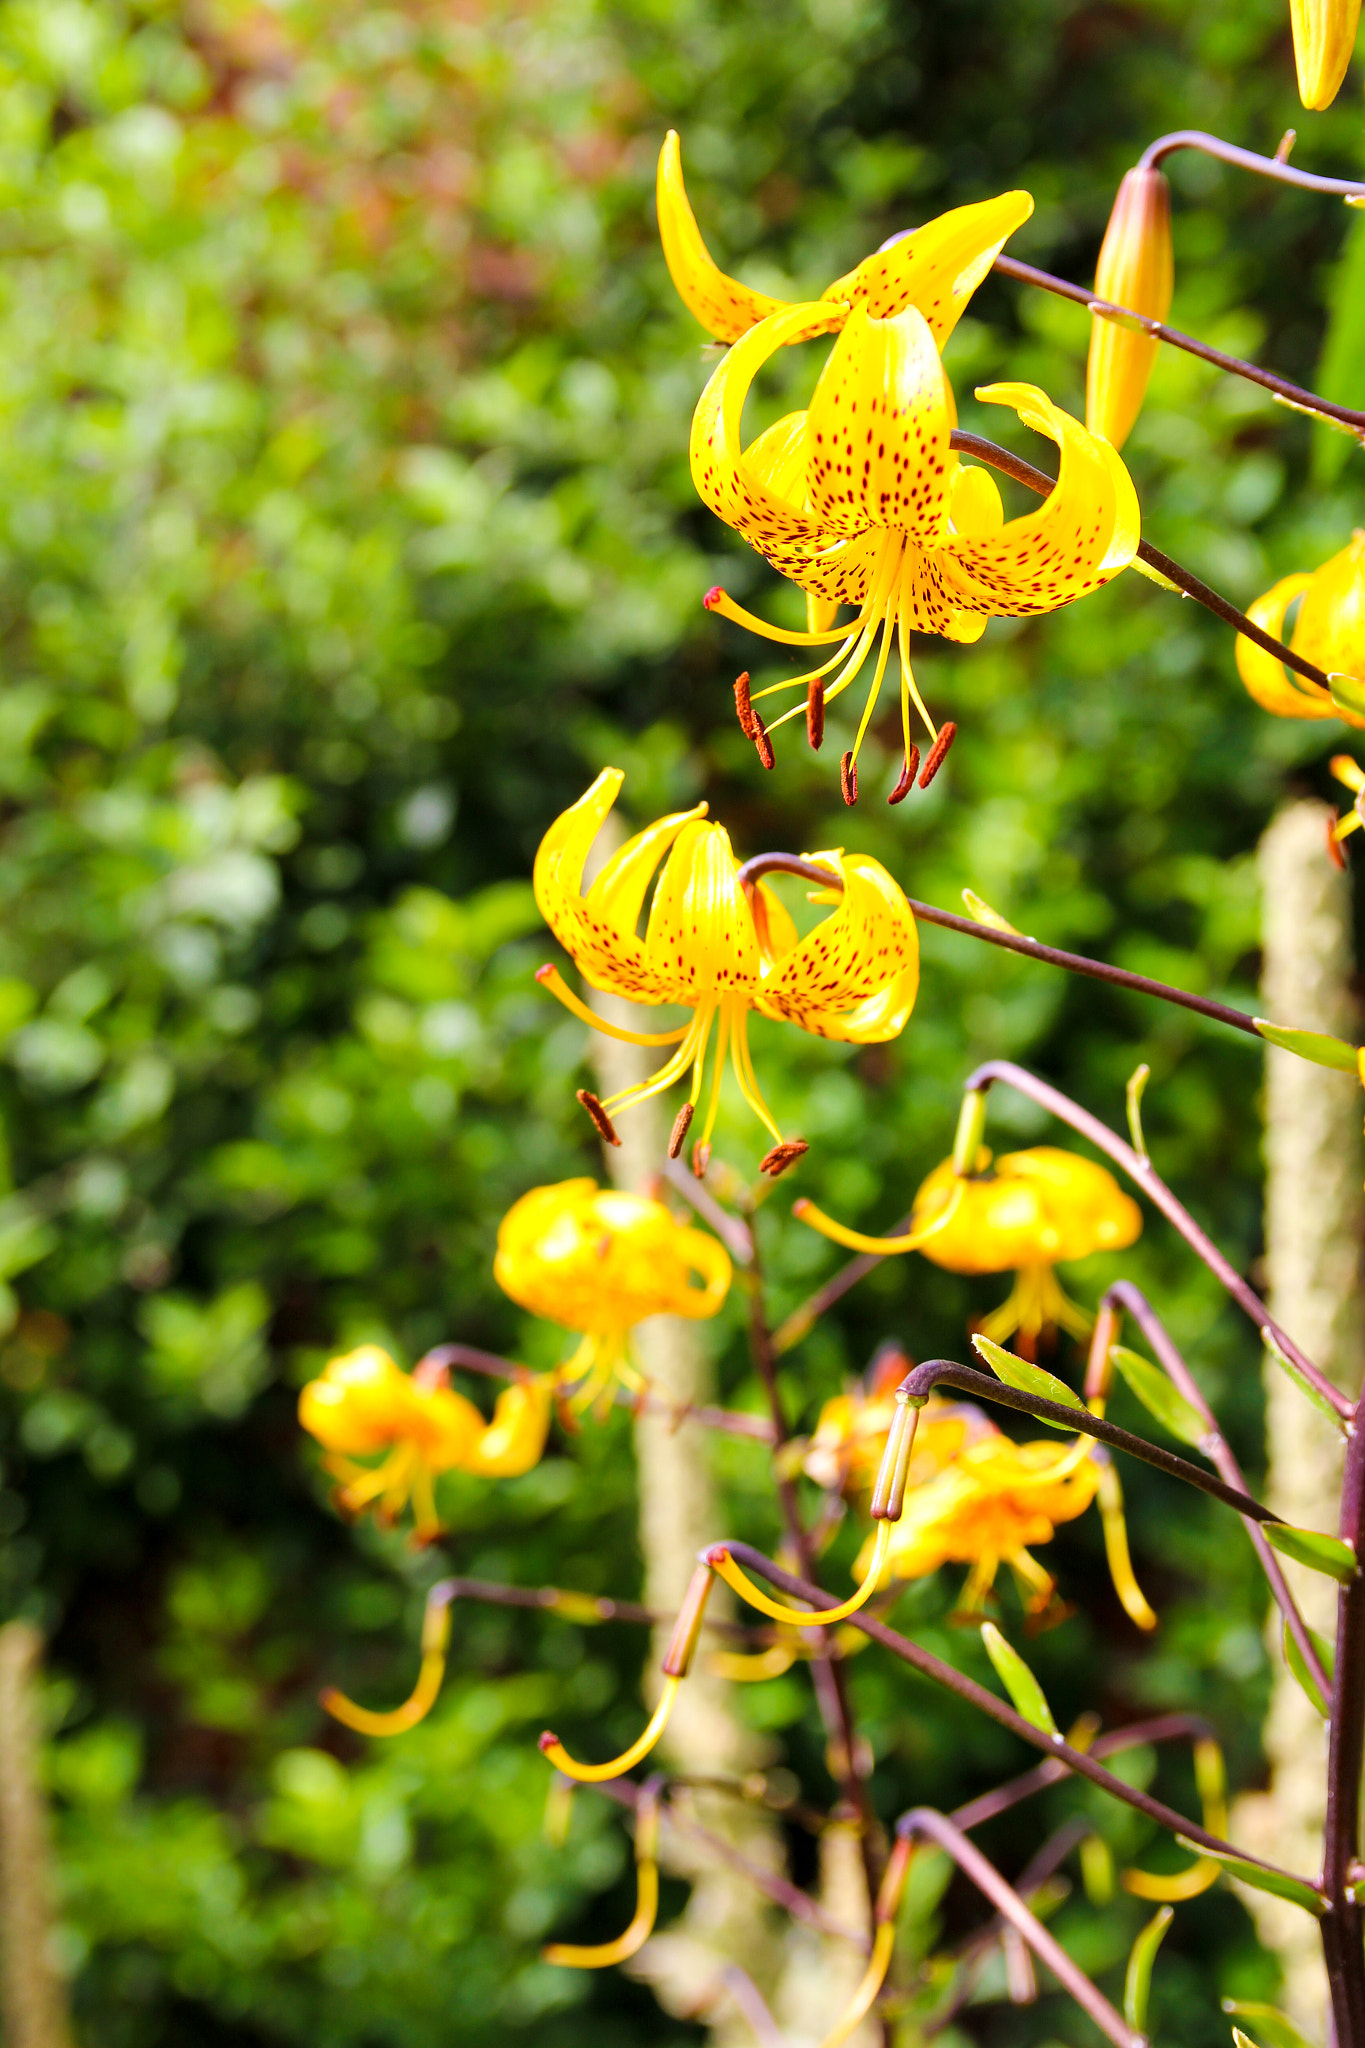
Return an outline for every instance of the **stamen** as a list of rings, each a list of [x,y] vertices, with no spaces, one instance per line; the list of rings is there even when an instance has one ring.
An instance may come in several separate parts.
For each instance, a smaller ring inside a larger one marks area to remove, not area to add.
[[[846,805],[852,806],[856,804],[858,796],[858,783],[857,770],[852,750],[848,750],[841,758],[840,771],[841,791]]]
[[[806,716],[808,742],[812,750],[818,751],[822,745],[824,734],[825,705],[823,684],[819,678],[812,678],[808,686]]]
[[[1347,869],[1348,863],[1333,822],[1328,820],[1326,837],[1326,848],[1329,859],[1333,866],[1342,871]]]
[[[775,754],[767,729],[760,715],[751,709],[752,730],[750,736],[753,740],[764,769],[771,771],[775,765]]]
[[[631,1921],[623,1933],[612,1942],[596,1945],[549,1944],[542,1951],[542,1961],[559,1966],[590,1969],[610,1967],[631,1957],[643,1946],[653,1930],[658,1908],[657,1829],[657,1802],[648,1788],[637,1810],[635,1855],[637,1867],[637,1905]]]
[[[866,1574],[857,1593],[838,1606],[813,1612],[774,1601],[734,1562],[724,1545],[716,1545],[702,1554],[705,1563],[751,1606],[771,1618],[803,1628],[824,1627],[840,1622],[859,1610],[877,1588],[890,1545],[893,1525],[890,1521],[878,1522],[873,1552]]]
[[[588,1089],[578,1089],[575,1096],[593,1122],[604,1142],[619,1148],[622,1142],[616,1132],[611,1119],[598,1097]]]
[[[1131,1563],[1120,1482],[1112,1464],[1105,1464],[1101,1469],[1098,1497],[1106,1554],[1114,1587],[1129,1618],[1141,1629],[1148,1631],[1157,1628],[1158,1618],[1144,1596],[1136,1580]]]
[[[695,1112],[694,1105],[690,1102],[683,1105],[674,1122],[668,1145],[668,1157],[675,1160],[680,1156],[687,1133]]]
[[[741,1005],[736,1012],[732,1028],[732,1065],[743,1096],[778,1145],[784,1142],[758,1085],[747,1040],[747,1015]]]
[[[798,1138],[783,1141],[769,1150],[760,1163],[760,1171],[775,1180],[809,1150],[808,1141]]]
[[[920,790],[926,789],[935,777],[956,736],[957,728],[954,722],[946,722],[941,728],[926,760],[919,781]]]
[[[534,979],[547,989],[573,1014],[602,1034],[623,1042],[645,1046],[676,1044],[687,1036],[693,1027],[689,1024],[669,1033],[636,1033],[613,1025],[589,1008],[565,983],[556,967],[547,963],[536,970]]]
[[[920,760],[919,748],[911,742],[906,756],[900,778],[887,799],[889,804],[896,805],[903,801],[913,787]]]
[[[809,1198],[801,1197],[792,1206],[793,1216],[832,1240],[854,1251],[874,1253],[881,1256],[907,1252],[917,1249],[944,1228],[953,1219],[962,1201],[966,1183],[958,1179],[945,1206],[924,1227],[897,1238],[878,1238],[848,1229],[823,1213]]]
[[[711,1143],[698,1140],[693,1148],[692,1159],[692,1172],[698,1180],[704,1179],[712,1152]]]
[[[746,737],[754,739],[754,715],[750,699],[750,672],[742,672],[735,680],[733,688],[736,712],[740,726]]]
[[[863,611],[851,622],[820,632],[800,632],[774,626],[741,607],[721,587],[716,586],[706,593],[703,602],[706,609],[782,645],[815,646],[853,638],[863,625]]]
[[[597,1783],[608,1781],[631,1769],[647,1755],[663,1734],[673,1707],[682,1680],[677,1676],[665,1677],[659,1702],[647,1726],[637,1741],[618,1757],[607,1764],[593,1765],[576,1763],[564,1749],[557,1736],[548,1730],[540,1736],[538,1746],[554,1767],[578,1782]]]
[[[422,1656],[418,1679],[410,1698],[399,1707],[388,1712],[372,1712],[357,1705],[335,1688],[326,1688],[319,1696],[324,1710],[355,1731],[376,1737],[404,1732],[418,1725],[432,1708],[439,1693],[444,1674],[451,1622],[448,1588],[435,1587],[429,1595],[423,1621],[421,1645]]]

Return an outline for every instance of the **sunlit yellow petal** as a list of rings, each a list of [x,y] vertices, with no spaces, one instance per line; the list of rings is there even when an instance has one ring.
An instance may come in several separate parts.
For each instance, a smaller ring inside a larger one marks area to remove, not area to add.
[[[1360,0],[1290,0],[1291,20],[1300,99],[1307,110],[1322,111],[1331,105],[1343,80],[1354,49],[1360,12]]]
[[[824,297],[863,305],[873,319],[890,319],[912,305],[923,314],[938,345],[942,347],[1008,236],[1033,213],[1033,199],[1026,191],[1011,191],[991,200],[951,210],[871,256],[829,287]]]
[[[698,820],[684,824],[658,880],[647,926],[643,950],[657,984],[677,991],[676,1000],[694,1001],[697,993],[752,988],[759,981],[760,957],[750,908],[738,880],[738,868],[724,827]]]
[[[1252,699],[1274,715],[1308,719],[1332,718],[1341,715],[1325,693],[1311,691],[1311,686],[1297,686],[1280,660],[1241,634],[1235,639],[1235,656],[1239,675]],[[1282,639],[1285,616],[1292,601],[1306,590],[1313,578],[1306,573],[1284,578],[1248,606],[1247,617],[1271,636]]]
[[[656,187],[659,231],[666,263],[680,297],[702,326],[718,340],[732,342],[769,314],[782,309],[785,303],[746,287],[719,270],[706,249],[684,189],[678,134],[669,130],[659,156]]]
[[[960,464],[953,473],[949,512],[953,534],[974,537],[998,532],[1004,524],[1003,503],[998,485],[989,471],[979,466]]]
[[[920,546],[932,550],[946,535],[951,426],[943,369],[933,337],[922,315],[912,306],[891,320],[870,320],[862,306],[855,306],[820,375],[807,416],[808,457],[807,484],[811,512],[828,531],[855,534],[869,525],[906,533]]]
[[[1328,673],[1347,673],[1365,679],[1365,530],[1358,529],[1347,546],[1320,566],[1306,583],[1291,643],[1294,650]]]
[[[812,1034],[844,1042],[881,1042],[899,1035],[912,1010],[918,987],[919,957],[917,928],[902,891],[882,866],[868,856],[823,852],[809,857],[844,877],[843,896],[836,910],[788,952],[774,971],[765,976],[754,1006],[766,1015],[784,1018]]]

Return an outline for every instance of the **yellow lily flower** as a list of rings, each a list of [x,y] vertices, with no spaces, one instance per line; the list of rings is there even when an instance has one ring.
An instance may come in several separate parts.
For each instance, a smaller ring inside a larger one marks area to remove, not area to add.
[[[1047,614],[1104,585],[1133,559],[1141,536],[1138,500],[1120,456],[1030,385],[1007,383],[977,389],[980,401],[1010,406],[1026,424],[1058,443],[1058,482],[1038,509],[1006,522],[998,486],[987,470],[962,464],[950,443],[956,410],[932,330],[917,307],[876,318],[862,301],[846,311],[821,302],[769,315],[734,345],[709,381],[694,415],[690,454],[694,482],[705,504],[819,605],[854,605],[857,615],[845,625],[802,634],[771,627],[715,588],[706,598],[708,608],[773,640],[796,646],[834,645],[834,653],[808,672],[759,693],[806,692],[774,725],[806,711],[811,744],[819,744],[824,706],[849,688],[877,647],[874,672],[854,746],[842,765],[845,799],[856,801],[856,759],[875,708],[895,638],[899,654],[904,766],[890,802],[908,794],[919,758],[909,730],[912,700],[933,742],[919,786],[935,773],[955,728],[936,728],[915,686],[909,655],[912,630],[967,643],[980,638],[989,617]],[[740,418],[753,377],[778,347],[828,331],[842,327],[806,412],[790,413],[744,447]],[[770,766],[769,733],[747,695],[738,703],[742,722]]]
[[[1248,607],[1247,617],[1272,636],[1283,640],[1284,621],[1292,602],[1301,600],[1289,647],[1330,675],[1344,675],[1365,685],[1365,529],[1357,529],[1346,547],[1313,572],[1296,574],[1282,579]],[[1313,719],[1337,718],[1354,727],[1365,728],[1365,717],[1343,708],[1320,686],[1287,670],[1279,660],[1241,635],[1235,642],[1238,672],[1249,694],[1263,708],[1279,716]]]
[[[1299,93],[1304,107],[1318,112],[1330,106],[1343,80],[1355,46],[1361,0],[1289,0]]]
[[[1115,200],[1099,256],[1094,287],[1096,297],[1164,322],[1173,296],[1174,270],[1169,184],[1159,168],[1138,166],[1125,174]],[[1095,314],[1092,329],[1087,369],[1086,426],[1120,449],[1138,416],[1160,342]]]
[[[1329,763],[1333,776],[1353,793],[1353,804],[1339,819],[1329,833],[1328,842],[1329,852],[1338,866],[1346,866],[1345,858],[1339,850],[1340,844],[1346,837],[1365,826],[1365,771],[1351,755],[1336,755]],[[1365,1058],[1361,1059],[1361,1081],[1365,1086]]]
[[[403,1372],[382,1348],[370,1344],[330,1360],[322,1375],[301,1389],[298,1407],[300,1424],[328,1451],[326,1466],[341,1482],[338,1503],[352,1515],[377,1502],[379,1520],[393,1522],[411,1498],[415,1509],[414,1542],[425,1543],[441,1532],[432,1485],[436,1474],[457,1469],[490,1477],[520,1475],[538,1462],[544,1448],[551,1400],[547,1383],[530,1378],[510,1384],[500,1394],[489,1422],[472,1403],[450,1388],[447,1367],[422,1365],[411,1375]],[[378,1466],[357,1465],[356,1456],[384,1453]]]
[[[585,1408],[617,1379],[637,1390],[644,1385],[627,1358],[628,1331],[638,1322],[663,1312],[700,1320],[715,1315],[726,1299],[732,1276],[731,1260],[720,1241],[703,1231],[677,1223],[663,1204],[641,1196],[601,1188],[587,1177],[532,1189],[509,1209],[499,1228],[493,1278],[514,1301],[534,1313],[584,1335],[579,1347],[554,1376],[559,1385],[576,1384],[571,1405]]]
[[[694,1011],[692,1022],[670,1033],[644,1034],[611,1027],[571,993],[554,968],[541,968],[537,978],[593,1028],[641,1045],[673,1045],[677,1049],[652,1078],[599,1104],[583,1090],[580,1095],[610,1142],[617,1142],[609,1113],[652,1096],[691,1070],[691,1094],[674,1127],[669,1154],[678,1156],[699,1098],[712,1027],[718,1028],[714,1078],[702,1135],[693,1154],[694,1169],[704,1172],[728,1052],[741,1093],[775,1140],[762,1169],[775,1176],[807,1149],[803,1139],[784,1140],[757,1086],[747,1040],[748,1010],[788,1021],[816,1036],[854,1043],[880,1043],[898,1036],[909,1016],[919,987],[916,925],[902,891],[878,861],[836,849],[805,856],[830,874],[831,890],[812,899],[838,906],[803,939],[772,891],[761,880],[747,891],[724,827],[706,820],[706,804],[658,820],[618,849],[585,894],[581,886],[586,855],[624,780],[620,770],[604,769],[584,796],[549,827],[537,854],[534,871],[535,900],[553,933],[590,984],[646,1004],[679,1004]],[[659,869],[644,939],[635,932],[647,889]]]

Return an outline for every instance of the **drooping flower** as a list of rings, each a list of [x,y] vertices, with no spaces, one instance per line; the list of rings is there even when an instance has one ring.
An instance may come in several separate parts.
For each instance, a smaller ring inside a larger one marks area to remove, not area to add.
[[[759,1090],[749,1051],[746,1019],[751,1008],[820,1037],[855,1043],[884,1042],[900,1034],[919,988],[917,929],[903,893],[878,861],[834,848],[807,857],[830,876],[831,890],[815,897],[838,906],[803,939],[773,892],[760,880],[747,889],[724,827],[705,820],[706,804],[658,820],[617,850],[585,894],[581,886],[586,855],[623,782],[621,771],[606,768],[583,797],[549,827],[536,857],[533,886],[541,913],[588,983],[646,1004],[679,1004],[694,1011],[692,1022],[671,1033],[637,1034],[609,1025],[573,995],[552,967],[537,975],[564,1004],[597,1029],[642,1045],[672,1045],[677,1048],[652,1078],[599,1104],[587,1098],[607,1137],[614,1139],[609,1111],[629,1107],[691,1073],[691,1094],[675,1126],[669,1150],[677,1157],[698,1100],[713,1026],[717,1035],[713,1086],[693,1165],[704,1171],[727,1053],[743,1096],[775,1140],[763,1170],[776,1174],[807,1148],[801,1139],[784,1140]],[[655,869],[659,871],[643,939],[635,931]]]
[[[1099,256],[1094,286],[1096,297],[1164,322],[1173,295],[1174,273],[1169,184],[1160,169],[1141,164],[1125,174],[1115,200]],[[1160,344],[1156,339],[1095,314],[1092,329],[1087,369],[1086,426],[1118,448],[1123,445],[1138,415]]]
[[[644,1385],[627,1356],[628,1333],[636,1323],[663,1312],[700,1320],[715,1315],[725,1300],[733,1273],[725,1247],[709,1233],[676,1222],[662,1202],[624,1192],[601,1189],[587,1177],[532,1189],[512,1206],[500,1224],[493,1277],[512,1299],[535,1314],[582,1334],[581,1344],[554,1376],[558,1385],[572,1389],[572,1405],[585,1408],[617,1380],[637,1389]]]
[[[1343,80],[1355,46],[1361,0],[1289,0],[1298,85],[1304,108],[1320,112],[1331,105]]]
[[[1328,674],[1343,677],[1365,689],[1365,529],[1357,529],[1347,546],[1313,572],[1284,577],[1248,607],[1247,617],[1269,634],[1282,640],[1284,623],[1291,604],[1300,599],[1297,619],[1288,646]],[[1340,718],[1349,725],[1365,728],[1365,715],[1342,706],[1328,691],[1289,670],[1277,658],[1240,634],[1235,643],[1238,672],[1249,694],[1263,708],[1279,716],[1312,719]]]
[[[366,1345],[329,1361],[322,1375],[302,1388],[299,1400],[299,1422],[325,1447],[327,1468],[340,1480],[339,1504],[353,1515],[376,1503],[380,1520],[393,1522],[411,1499],[415,1513],[414,1541],[426,1542],[440,1532],[432,1485],[436,1475],[456,1469],[488,1477],[519,1476],[537,1463],[544,1448],[550,1409],[549,1385],[530,1376],[510,1384],[498,1396],[491,1421],[449,1385],[449,1371],[442,1363],[420,1365],[413,1374],[404,1373],[380,1346]],[[379,1454],[379,1464],[357,1464],[356,1459]]]

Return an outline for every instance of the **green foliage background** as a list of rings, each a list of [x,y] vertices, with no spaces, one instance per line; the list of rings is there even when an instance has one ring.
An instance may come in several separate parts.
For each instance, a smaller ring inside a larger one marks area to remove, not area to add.
[[[920,681],[961,738],[932,792],[888,812],[892,757],[874,743],[853,814],[832,785],[842,720],[818,761],[790,742],[767,778],[729,716],[729,678],[764,652],[700,609],[709,583],[794,620],[793,596],[696,506],[685,467],[686,422],[709,365],[653,238],[652,165],[665,126],[682,129],[692,195],[718,257],[763,288],[812,295],[892,230],[1019,183],[1038,200],[1014,252],[1087,280],[1117,178],[1156,132],[1199,125],[1268,151],[1291,122],[1314,169],[1361,170],[1359,82],[1326,117],[1298,110],[1284,0],[462,0],[9,1],[0,7],[0,1012],[5,1191],[0,1208],[0,1588],[48,1630],[64,1964],[89,2048],[681,2043],[696,2036],[624,1979],[551,1971],[536,1960],[546,1933],[601,1939],[629,1913],[628,1843],[603,1805],[584,1798],[566,1851],[541,1841],[543,1721],[599,1754],[638,1725],[639,1637],[490,1611],[458,1617],[454,1674],[429,1724],[387,1748],[349,1739],[315,1705],[324,1678],[381,1701],[409,1685],[422,1595],[441,1562],[337,1521],[292,1414],[297,1387],[337,1347],[377,1337],[407,1360],[451,1337],[550,1363],[558,1336],[517,1316],[489,1278],[497,1217],[526,1186],[597,1166],[574,1099],[586,1036],[531,980],[546,951],[526,879],[542,828],[610,760],[634,822],[705,794],[741,849],[846,843],[877,853],[915,894],[953,907],[967,884],[1028,931],[1218,994],[1250,995],[1256,966],[1255,840],[1286,788],[1320,788],[1341,730],[1271,722],[1242,695],[1223,630],[1130,577],[1070,613],[924,656]],[[800,1186],[838,1214],[884,1225],[948,1145],[961,1077],[984,1054],[1022,1058],[1117,1122],[1130,1069],[1149,1060],[1148,1137],[1164,1172],[1245,1267],[1259,1250],[1258,1055],[1224,1034],[929,931],[920,1006],[898,1045],[863,1057],[757,1023],[754,1052],[780,1121],[813,1141]],[[1144,1655],[1109,1592],[1090,1518],[1049,1552],[1079,1613],[1035,1648],[1057,1715],[1199,1703],[1224,1729],[1237,1782],[1257,1781],[1263,1602],[1240,1531],[1139,1475],[1129,1488],[1136,1558],[1164,1628]],[[1238,601],[1342,546],[1359,514],[1358,469],[1258,393],[1168,356],[1128,450],[1150,537]],[[1177,324],[1311,381],[1321,358],[1333,394],[1359,401],[1365,267],[1339,208],[1176,160]],[[620,1416],[513,1483],[448,1488],[449,1554],[471,1574],[635,1593],[629,1429]],[[852,1672],[884,1811],[962,1796],[1021,1763],[1015,1747],[868,1656]],[[785,1385],[802,1420],[890,1333],[920,1357],[954,1349],[999,1289],[890,1263],[789,1359]],[[989,280],[949,350],[965,426],[1003,432],[970,389],[1003,373],[1082,409],[1085,314]],[[1158,1225],[1123,1265],[1156,1296],[1253,1469],[1261,1458],[1255,1336]],[[1157,1969],[1154,2030],[1189,2047],[1225,2038],[1217,1995],[1274,1993],[1242,1908],[1222,1890],[1181,1912]],[[819,1799],[830,1796],[807,1689],[793,1676],[744,1695]],[[833,1268],[831,1249],[785,1220],[787,1182],[763,1219],[778,1314]],[[1053,1997],[967,2015],[972,2039],[1087,2041],[1085,2022]],[[1058,1925],[1111,1988],[1141,1911],[1066,1906]],[[727,1530],[776,1535],[762,1462],[726,1447]],[[901,1621],[960,1663],[976,1649],[945,1626],[953,1586],[908,1595]],[[755,1401],[733,1316],[714,1329],[725,1398]],[[758,1133],[730,1105],[718,1149],[750,1172]],[[1045,1135],[1024,1105],[993,1108],[998,1143]],[[1032,1818],[986,1839],[1017,1870],[1034,1838]],[[1126,1816],[1104,1817],[1119,1854],[1152,1850]],[[1120,1268],[1100,1261],[1073,1281],[1088,1299]],[[1158,1777],[1179,1804],[1193,1797],[1177,1758]],[[951,1933],[976,1910],[953,1891],[939,1916]],[[809,350],[783,371],[789,392],[809,387]]]

